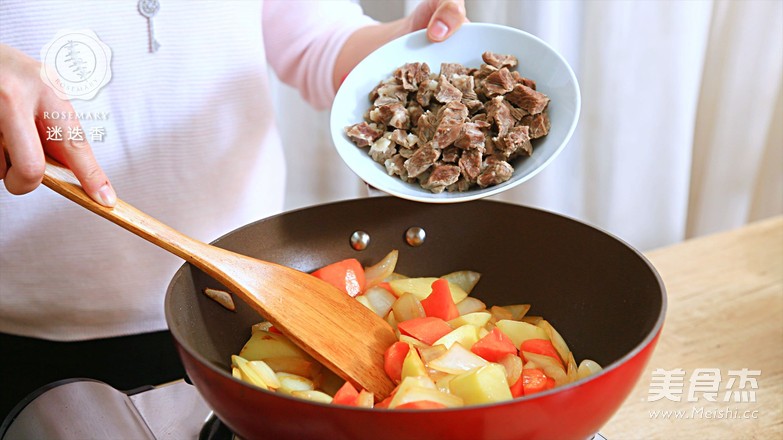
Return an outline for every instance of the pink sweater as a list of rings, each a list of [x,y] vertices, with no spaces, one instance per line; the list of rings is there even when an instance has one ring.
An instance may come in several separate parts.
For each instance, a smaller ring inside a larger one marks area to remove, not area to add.
[[[61,30],[91,29],[111,50],[111,81],[90,101],[71,101],[86,132],[101,128],[106,137],[92,142],[96,156],[117,189],[119,197],[191,236],[208,241],[246,223],[281,211],[286,169],[269,97],[267,64],[286,82],[298,88],[306,99],[318,108],[326,108],[333,98],[332,74],[335,59],[346,38],[357,28],[373,22],[349,1],[188,1],[163,0],[154,21],[155,37],[161,45],[158,53],[149,53],[147,20],[137,12],[137,2],[88,2],[4,0],[0,5],[0,41],[39,59],[41,49]],[[60,340],[88,339],[164,329],[163,300],[168,282],[182,261],[96,216],[42,187],[27,196],[15,197],[0,188],[0,332]]]

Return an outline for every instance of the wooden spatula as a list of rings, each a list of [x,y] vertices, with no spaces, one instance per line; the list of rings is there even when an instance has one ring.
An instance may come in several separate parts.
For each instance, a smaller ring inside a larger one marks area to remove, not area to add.
[[[114,208],[107,208],[92,200],[83,190],[71,171],[49,159],[43,181],[44,185],[82,206],[160,247],[182,258],[223,284],[277,327],[293,341],[325,366],[346,380],[375,394],[376,398],[383,399],[392,391],[394,385],[384,372],[384,352],[397,339],[389,324],[357,301],[330,285],[310,275],[287,267],[237,254],[190,238],[118,199]]]

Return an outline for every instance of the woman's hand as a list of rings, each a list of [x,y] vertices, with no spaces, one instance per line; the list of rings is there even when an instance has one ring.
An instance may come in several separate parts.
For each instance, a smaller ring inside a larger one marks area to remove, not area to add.
[[[339,88],[342,81],[347,75],[359,62],[373,51],[384,44],[396,38],[421,29],[427,29],[427,37],[434,42],[441,42],[450,37],[463,23],[467,21],[464,0],[425,0],[408,16],[402,19],[391,22],[360,28],[349,37],[337,58],[333,77],[335,89]]]
[[[434,42],[439,42],[443,41],[452,35],[467,20],[464,0],[427,0],[418,5],[412,14],[407,17],[410,23],[411,31],[427,28],[427,37]]]
[[[10,193],[19,195],[30,192],[41,184],[45,166],[45,156],[50,156],[69,167],[80,182],[86,193],[100,204],[110,207],[116,203],[116,194],[109,181],[97,162],[78,121],[68,119],[55,121],[61,130],[61,140],[47,140],[48,129],[54,129],[53,121],[44,118],[44,112],[64,114],[75,113],[69,101],[59,99],[51,88],[44,84],[40,77],[40,63],[11,47],[0,44],[0,143],[5,151],[0,156],[0,178]],[[81,136],[69,136],[69,133],[81,133]],[[81,137],[86,140],[72,140]]]

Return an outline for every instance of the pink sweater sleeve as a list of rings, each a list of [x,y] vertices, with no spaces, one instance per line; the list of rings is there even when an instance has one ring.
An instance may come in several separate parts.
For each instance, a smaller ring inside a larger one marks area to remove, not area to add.
[[[325,109],[330,105],[336,93],[332,81],[335,62],[341,48],[349,36],[358,28],[375,23],[373,19],[363,14],[360,6],[349,1],[321,0],[268,0],[263,3],[262,27],[267,60],[278,76],[283,82],[299,89],[305,99],[317,109]]]

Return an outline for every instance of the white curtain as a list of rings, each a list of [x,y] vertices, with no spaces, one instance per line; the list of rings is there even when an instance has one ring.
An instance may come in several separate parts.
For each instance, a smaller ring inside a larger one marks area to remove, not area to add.
[[[550,210],[595,225],[622,238],[643,251],[697,236],[737,227],[748,222],[783,213],[783,2],[775,0],[524,1],[516,0],[466,0],[469,20],[510,25],[541,37],[564,55],[576,72],[582,91],[582,116],[575,136],[560,156],[538,176],[495,199]],[[362,185],[332,149],[328,128],[328,112],[316,112],[307,107],[294,91],[276,82],[277,111],[288,154],[287,209],[362,196]],[[399,18],[418,3],[410,0],[363,1],[367,13],[382,21]]]

